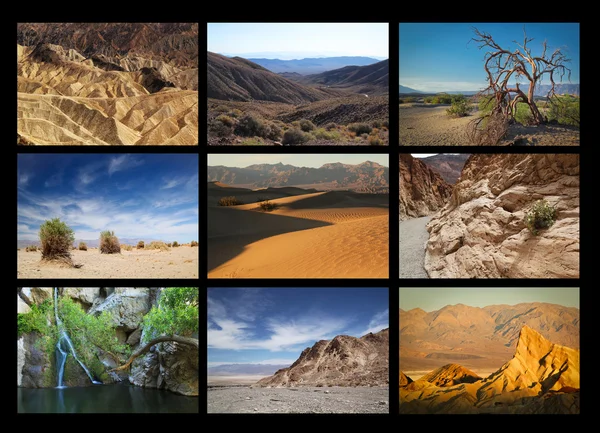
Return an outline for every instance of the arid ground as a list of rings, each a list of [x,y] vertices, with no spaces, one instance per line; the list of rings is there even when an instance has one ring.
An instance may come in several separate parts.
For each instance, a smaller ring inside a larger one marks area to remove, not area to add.
[[[389,387],[310,387],[288,388],[254,388],[247,387],[216,387],[208,388],[207,403],[207,413],[389,413]]]
[[[229,186],[218,182],[210,182],[208,186],[208,278],[388,278],[389,194],[366,194],[343,191],[315,192],[292,187],[280,188],[270,188],[257,191]],[[247,204],[233,206],[218,206],[219,198],[233,195]],[[258,201],[267,199],[278,208],[269,212],[261,211]]]
[[[73,250],[71,253],[74,264],[83,266],[77,268],[59,264],[61,263],[41,261],[41,252],[27,252],[23,249],[17,251],[17,277],[22,278],[198,278],[199,260],[199,248],[195,247],[181,246],[167,251],[135,249],[128,251],[122,250],[120,254],[101,254],[97,248],[91,248],[86,251]]]
[[[465,133],[468,123],[477,117],[477,110],[473,111],[471,115],[459,118],[454,118],[447,115],[446,110],[450,105],[440,105],[417,103],[399,104],[399,121],[400,145],[431,145],[454,146],[466,146],[471,145]],[[580,129],[569,126],[558,125],[524,126],[520,124],[514,124],[509,127],[508,135],[498,145],[508,145],[516,141],[526,141],[528,145],[543,146],[578,146],[580,142]]]

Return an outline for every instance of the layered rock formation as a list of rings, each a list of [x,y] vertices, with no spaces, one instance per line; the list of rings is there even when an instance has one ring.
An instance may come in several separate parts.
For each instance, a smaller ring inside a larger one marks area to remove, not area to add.
[[[402,371],[400,371],[399,384],[400,387],[405,386],[413,382],[413,380],[409,377],[405,375]]]
[[[441,153],[435,155],[419,159],[430,167],[436,172],[447,182],[452,185],[456,183],[460,177],[463,168],[470,154],[445,154]]]
[[[470,157],[466,163],[459,181],[454,187],[451,198],[444,208],[426,226],[430,234],[425,260],[425,268],[431,278],[578,278],[579,272],[579,154],[475,154]],[[544,199],[557,210],[556,221],[551,227],[534,236],[524,225],[524,216],[536,200]]]
[[[311,348],[306,348],[297,360],[290,367],[278,370],[274,375],[260,380],[255,386],[270,387],[327,386],[382,386],[389,383],[388,371],[389,351],[389,328],[374,334],[370,333],[359,338],[343,335],[337,336],[331,340],[322,340],[318,342]]]
[[[183,395],[198,395],[199,356],[196,348],[172,342],[164,342],[153,346],[149,353],[135,360],[129,373],[125,372],[111,373],[109,379],[105,383],[119,382],[124,380],[138,386],[163,389]],[[115,327],[116,336],[120,342],[129,344],[133,352],[142,347],[142,322],[144,317],[156,303],[160,295],[160,288],[63,288],[58,290],[61,296],[68,296],[81,305],[88,314],[98,315],[104,312],[110,313]],[[49,379],[52,375],[45,374],[47,370],[55,368],[53,360],[38,348],[38,341],[42,336],[36,333],[26,333],[17,340],[17,385],[34,388],[53,387],[56,382],[48,383]],[[17,295],[18,313],[26,312],[29,307],[26,303],[39,304],[52,296],[53,288],[19,288]],[[65,385],[70,387],[75,386],[90,386],[90,380],[80,367],[74,364],[72,369],[67,362],[65,373]],[[108,370],[118,366],[113,358],[102,351],[98,351],[97,357]]]
[[[552,343],[541,336],[537,331],[525,326],[521,331],[514,357],[497,371],[485,379],[474,382],[442,387],[422,379],[400,387],[400,413],[580,413],[579,396],[579,351]]]
[[[424,380],[436,386],[440,387],[457,385],[461,383],[473,383],[482,379],[479,375],[457,364],[447,364],[421,377],[420,380]]]
[[[430,215],[436,212],[444,206],[452,193],[452,186],[442,179],[440,175],[418,159],[414,158],[409,154],[400,154],[399,171],[400,169],[400,187],[399,202],[400,220]]]

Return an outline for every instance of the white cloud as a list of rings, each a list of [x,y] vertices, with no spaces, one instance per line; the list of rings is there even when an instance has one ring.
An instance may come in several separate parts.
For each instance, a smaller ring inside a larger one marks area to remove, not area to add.
[[[124,170],[142,165],[144,161],[140,159],[136,159],[133,155],[123,154],[124,155],[117,156],[110,159],[108,166],[108,172],[109,176],[119,171],[124,171]]]
[[[389,309],[379,312],[372,317],[367,327],[367,329],[360,334],[361,336],[365,335],[369,333],[376,333],[384,329],[389,327]]]
[[[18,175],[18,185],[21,186],[26,186],[31,178],[33,178],[33,175],[31,175],[28,173],[19,172]]]

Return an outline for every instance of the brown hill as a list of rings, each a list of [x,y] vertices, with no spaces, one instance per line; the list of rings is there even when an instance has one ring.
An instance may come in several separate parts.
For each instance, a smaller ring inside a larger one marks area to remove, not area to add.
[[[400,310],[400,363],[403,370],[421,370],[438,367],[444,363],[454,362],[473,368],[484,369],[495,368],[510,359],[518,340],[521,329],[525,326],[538,328],[544,337],[563,345],[579,349],[579,309],[546,303],[522,303],[514,305],[493,305],[482,308],[466,306],[461,304],[448,306],[428,313],[420,309]]]
[[[306,348],[297,360],[288,368],[278,370],[273,376],[262,379],[253,386],[272,387],[311,386],[382,386],[389,383],[388,373],[389,351],[389,329],[385,329],[375,334],[370,333],[359,338],[343,335],[337,336],[330,341],[322,340],[318,342],[311,348]]]
[[[301,79],[297,77],[295,79],[303,83],[324,87],[341,88],[358,93],[371,95],[376,94],[387,94],[389,91],[388,85],[389,81],[389,60],[386,60],[369,65],[363,66],[348,66],[338,69],[331,70],[317,74],[305,76]]]
[[[437,154],[429,157],[421,158],[419,159],[430,167],[436,172],[447,182],[452,185],[456,183],[460,177],[461,173],[466,161],[470,155],[468,154]]]
[[[421,384],[429,382],[422,379],[400,388],[400,413],[580,413],[579,396],[579,380],[580,358],[578,350],[554,344],[542,337],[537,331],[526,326],[521,329],[519,340],[513,358],[487,378],[470,383],[464,383],[443,387]]]
[[[420,380],[424,380],[431,383],[436,386],[443,387],[456,385],[462,383],[473,383],[482,379],[482,378],[475,373],[457,364],[447,364],[421,377]]]
[[[207,181],[212,182],[216,181],[233,186],[248,188],[281,187],[286,186],[299,186],[303,188],[316,188],[320,190],[350,190],[358,192],[383,193],[389,193],[389,168],[369,160],[357,165],[337,163],[325,164],[319,168],[301,167],[279,163],[275,164],[256,164],[243,168],[219,166],[208,166]]]
[[[413,382],[413,380],[409,377],[405,375],[402,371],[400,371],[399,384],[400,387],[405,386]]]
[[[211,52],[207,52],[207,97],[222,100],[245,101],[258,100],[296,104],[330,98],[332,94],[297,83],[269,71],[261,66],[250,61],[239,57],[230,58]]]
[[[430,278],[578,278],[579,272],[579,154],[476,154],[470,156],[465,165],[460,179],[454,187],[451,198],[446,205],[427,225],[430,236],[426,249],[425,266]],[[552,226],[535,236],[525,227],[524,218],[535,202],[543,198],[556,209],[556,220]]]
[[[409,154],[400,154],[399,171],[400,169],[400,184],[399,203],[400,219],[403,220],[410,218],[419,217],[430,215],[436,212],[443,207],[450,196],[452,192],[452,186],[447,183],[440,175],[418,159],[413,157]]]

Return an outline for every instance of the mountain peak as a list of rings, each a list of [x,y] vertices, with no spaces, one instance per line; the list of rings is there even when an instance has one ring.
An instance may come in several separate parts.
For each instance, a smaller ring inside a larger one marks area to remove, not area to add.
[[[463,383],[473,383],[482,379],[480,376],[473,372],[458,364],[447,364],[423,376],[420,380],[425,380],[439,387],[451,386]]]

